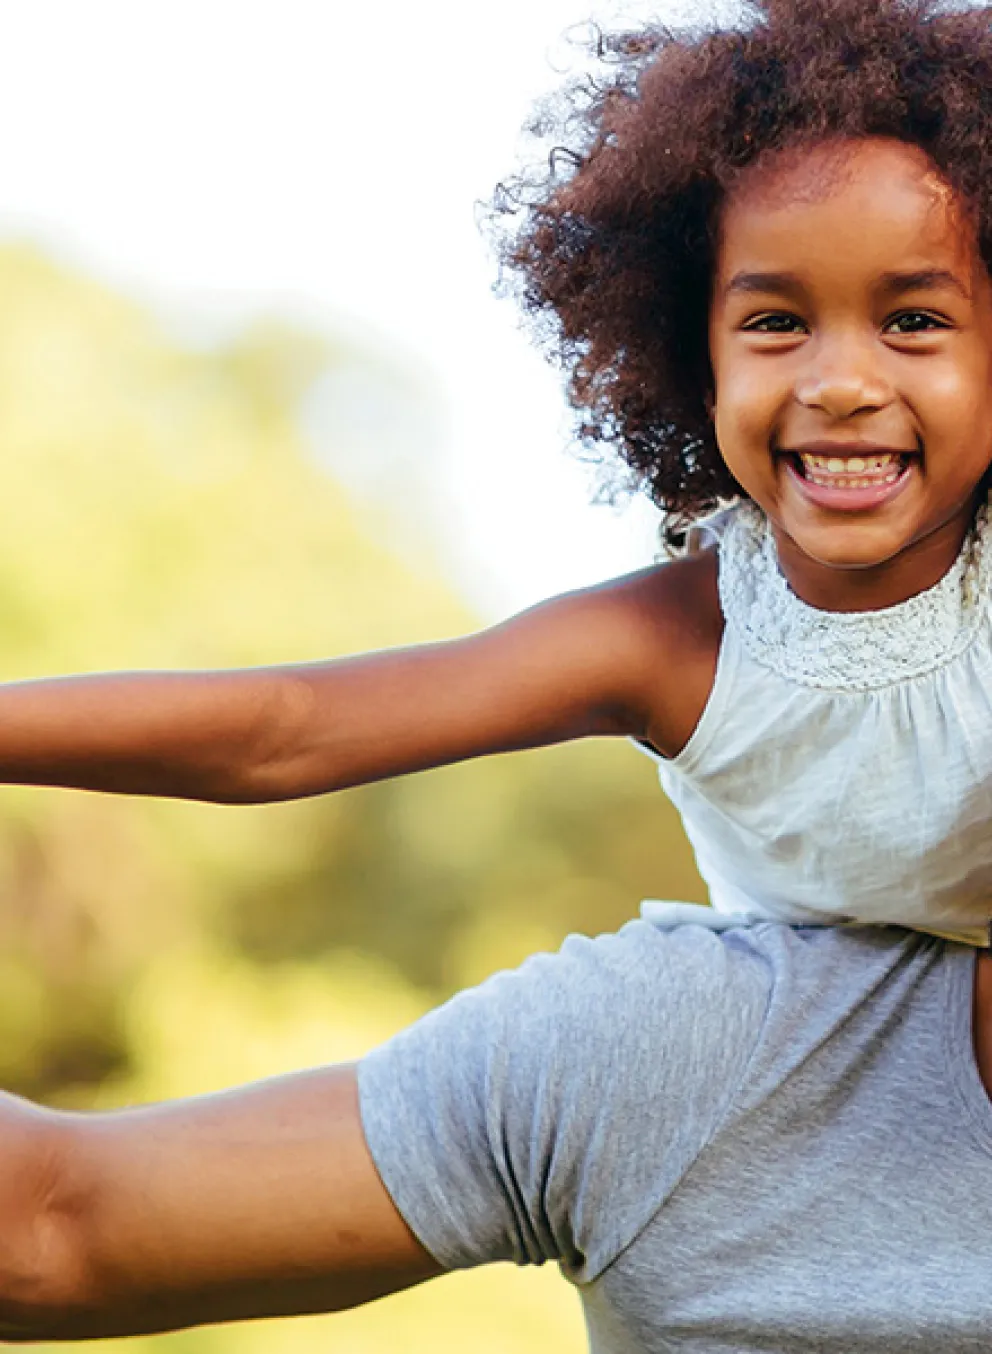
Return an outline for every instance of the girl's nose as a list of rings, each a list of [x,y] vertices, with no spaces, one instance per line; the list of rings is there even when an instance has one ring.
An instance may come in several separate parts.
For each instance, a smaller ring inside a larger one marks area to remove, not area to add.
[[[846,419],[860,412],[882,408],[892,400],[892,388],[879,370],[871,355],[859,344],[848,342],[820,350],[800,374],[795,387],[796,398],[803,406],[821,410],[834,419]]]

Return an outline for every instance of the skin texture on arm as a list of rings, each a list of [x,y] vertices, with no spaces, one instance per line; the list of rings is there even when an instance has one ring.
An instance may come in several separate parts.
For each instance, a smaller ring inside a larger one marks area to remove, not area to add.
[[[35,1221],[23,1233],[49,1239],[31,1245],[15,1265],[0,1258],[0,1340],[14,1343],[150,1333],[218,1322],[339,1310],[421,1282],[442,1272],[398,1215],[372,1163],[362,1131],[354,1066],[343,1066],[294,1074],[214,1095],[106,1114],[46,1116],[54,1127],[41,1185],[34,1192]],[[0,1147],[11,1137],[8,1122],[0,1116]],[[24,1105],[24,1114],[46,1114]]]
[[[312,795],[496,752],[546,745],[591,735],[629,735],[651,740],[663,750],[679,743],[683,725],[691,729],[707,692],[718,642],[713,562],[685,560],[544,603],[492,629],[458,640],[314,664],[224,672],[107,674],[0,686],[0,781],[231,802],[264,802]]]

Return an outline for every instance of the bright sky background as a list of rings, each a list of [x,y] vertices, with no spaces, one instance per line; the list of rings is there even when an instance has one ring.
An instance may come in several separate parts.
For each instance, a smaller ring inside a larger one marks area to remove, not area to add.
[[[557,379],[517,331],[513,307],[490,296],[494,267],[474,222],[473,207],[516,162],[519,131],[534,98],[552,88],[567,47],[561,35],[593,12],[577,0],[143,0],[8,0],[0,6],[0,238],[25,237],[154,304],[189,333],[217,332],[263,313],[301,321],[333,333],[352,329],[421,372],[430,397],[418,407],[382,407],[371,446],[357,435],[337,471],[366,491],[391,463],[413,480],[430,471],[430,507],[414,492],[408,500],[466,594],[487,616],[499,615],[554,592],[648,563],[655,549],[653,513],[590,506],[588,473],[565,453],[567,421]],[[665,18],[685,18],[692,1],[664,5]],[[650,13],[641,0],[630,0],[624,14]],[[323,411],[318,399],[312,414],[318,440]],[[359,379],[350,397],[363,412]]]

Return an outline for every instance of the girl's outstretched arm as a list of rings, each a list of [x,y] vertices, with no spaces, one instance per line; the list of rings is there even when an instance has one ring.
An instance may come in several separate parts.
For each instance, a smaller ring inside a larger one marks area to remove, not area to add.
[[[157,1332],[215,1322],[339,1310],[412,1285],[442,1272],[399,1216],[373,1165],[362,1131],[354,1067],[340,1066],[285,1076],[223,1093],[108,1114],[74,1115],[50,1112],[0,1093],[0,1213],[4,1220],[0,1251],[0,1343],[70,1340]]]
[[[265,802],[311,795],[487,754],[601,734],[648,736],[664,709],[684,628],[677,624],[678,576],[695,565],[689,560],[549,601],[489,630],[462,639],[314,664],[215,672],[106,674],[0,685],[0,781],[229,802]]]

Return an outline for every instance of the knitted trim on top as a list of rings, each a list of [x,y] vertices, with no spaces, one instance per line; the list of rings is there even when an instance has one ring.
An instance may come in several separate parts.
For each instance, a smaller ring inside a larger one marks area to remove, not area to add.
[[[809,606],[792,591],[780,569],[770,524],[756,504],[743,502],[729,515],[720,540],[719,590],[723,612],[752,658],[795,683],[823,689],[874,690],[929,673],[951,662],[971,644],[986,613],[992,575],[988,505],[983,505],[954,565],[934,587],[889,608],[867,612],[830,612]]]

